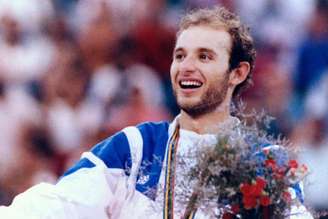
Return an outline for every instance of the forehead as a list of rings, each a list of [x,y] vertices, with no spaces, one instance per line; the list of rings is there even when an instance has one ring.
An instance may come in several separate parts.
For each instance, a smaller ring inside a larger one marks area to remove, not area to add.
[[[181,48],[189,50],[197,49],[202,48],[206,48],[216,51],[214,52],[219,52],[223,50],[230,51],[232,43],[231,37],[229,33],[225,29],[221,28],[219,29],[215,29],[211,27],[205,26],[192,26],[182,31],[178,37],[176,43],[175,48]]]

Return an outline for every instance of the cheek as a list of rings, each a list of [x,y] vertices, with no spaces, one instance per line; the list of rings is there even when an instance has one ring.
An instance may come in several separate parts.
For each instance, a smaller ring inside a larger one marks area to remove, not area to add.
[[[222,60],[222,61],[211,64],[206,66],[206,72],[208,72],[209,77],[213,78],[211,79],[221,80],[221,79],[226,77],[226,73],[228,72],[229,67],[228,63]]]
[[[174,82],[174,80],[177,74],[177,66],[173,61],[170,68],[170,73],[171,81]]]
[[[207,77],[208,82],[209,86],[221,86],[222,83],[228,79],[227,77],[227,75],[228,77],[227,72],[220,71],[219,72],[217,68],[215,69],[211,69],[213,70],[208,72],[210,72]]]

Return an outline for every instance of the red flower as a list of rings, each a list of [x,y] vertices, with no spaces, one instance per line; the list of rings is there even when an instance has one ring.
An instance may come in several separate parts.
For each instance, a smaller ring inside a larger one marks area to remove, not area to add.
[[[282,198],[288,203],[290,203],[292,201],[291,196],[291,195],[288,191],[284,191],[282,195]]]
[[[265,206],[267,206],[271,204],[271,201],[269,196],[261,196],[260,199],[260,205]]]
[[[256,184],[252,184],[254,185],[251,185],[251,196],[253,196],[257,197],[261,195],[262,193],[262,189],[263,191],[262,187]]]
[[[260,186],[262,185],[255,184],[253,186],[252,184],[251,190],[252,192],[252,196],[256,196],[257,197],[261,195],[263,190],[264,189]]]
[[[274,178],[280,180],[278,179],[283,179],[284,178],[286,169],[282,167],[281,168],[277,168],[274,172]]]
[[[256,184],[260,189],[261,187],[261,190],[265,188],[267,182],[264,178],[260,177],[257,177],[256,180]]]
[[[288,164],[289,167],[292,168],[293,168],[297,169],[298,167],[298,162],[295,160],[290,160]]]
[[[222,219],[233,219],[234,217],[234,215],[230,213],[226,212],[225,212],[222,217]]]
[[[277,166],[276,165],[276,161],[272,159],[267,159],[265,162],[265,166],[270,168],[274,170],[274,168],[275,170]]]
[[[240,209],[239,205],[237,204],[235,204],[231,206],[231,211],[235,214],[239,213]]]
[[[244,196],[251,196],[252,194],[252,187],[251,185],[247,183],[242,183],[240,189],[241,191]]]
[[[243,202],[245,209],[249,209],[256,208],[257,204],[257,198],[253,196],[244,196],[243,198]]]
[[[251,184],[245,183],[242,184],[240,188],[241,191],[244,196],[250,196],[257,197],[261,196],[262,193],[267,183],[265,179],[261,177],[257,177],[255,182]]]

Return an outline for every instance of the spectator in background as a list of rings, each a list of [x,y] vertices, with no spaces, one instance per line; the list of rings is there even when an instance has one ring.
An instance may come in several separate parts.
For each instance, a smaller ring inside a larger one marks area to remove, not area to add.
[[[135,125],[143,121],[155,121],[166,120],[171,117],[164,106],[164,97],[161,79],[156,71],[149,66],[139,61],[138,56],[140,52],[135,39],[130,35],[128,36],[122,37],[114,53],[114,58],[113,60],[122,77],[121,83],[118,87],[125,87],[124,91],[120,91],[115,98],[108,113],[108,119],[106,122],[106,126],[109,132],[108,134],[112,134],[122,129],[127,125]]]
[[[24,33],[26,37],[32,38],[37,37],[40,32],[45,21],[51,19],[55,12],[55,8],[53,7],[52,0],[31,0],[27,1],[23,0],[14,0],[10,1],[6,0],[0,0],[0,17],[7,16],[11,17],[18,22],[20,27],[22,28],[22,32]]]
[[[308,91],[311,87],[316,86],[328,67],[328,1],[324,0],[317,0],[315,10],[312,16],[311,16],[308,28],[308,35],[300,45],[298,53],[296,71],[294,80],[295,92],[296,99],[298,106],[295,111],[299,116],[303,113],[304,107],[304,100],[307,95]],[[297,112],[298,109],[301,112]]]
[[[82,31],[78,33],[78,39],[82,54],[88,68],[91,72],[95,72],[99,68],[109,63],[112,53],[115,44],[116,44],[118,37],[116,32],[113,28],[113,17],[107,3],[104,1],[100,3],[100,8],[94,16],[92,20],[86,25]]]
[[[56,176],[53,171],[52,163],[52,159],[45,159],[34,151],[40,151],[48,145],[36,145],[27,133],[31,130],[42,125],[42,114],[35,101],[22,89],[13,88],[8,86],[8,84],[1,80],[0,85],[0,142],[0,188],[2,191],[2,197],[0,197],[0,201],[4,203],[8,203],[13,195],[18,193],[34,184],[40,180],[43,181],[53,182]]]
[[[129,96],[126,102],[120,106],[114,107],[111,111],[111,116],[107,122],[108,132],[109,133],[113,134],[123,129],[126,125],[131,126],[141,123],[144,121],[155,121],[168,120],[169,116],[165,109],[158,106],[147,103],[146,104],[147,100],[140,87],[131,87],[130,90]]]
[[[39,79],[48,67],[50,62],[52,53],[51,48],[45,41],[34,38],[27,38],[23,31],[23,28],[19,22],[13,17],[5,15],[0,18],[0,26],[3,36],[0,40],[0,69],[3,79],[9,82],[9,86],[24,86],[31,82],[31,81]]]
[[[158,73],[161,78],[168,79],[168,70],[170,66],[171,61],[170,57],[173,49],[172,45],[174,45],[175,36],[174,29],[171,28],[165,23],[163,21],[165,11],[164,11],[166,2],[163,0],[147,0],[143,2],[143,9],[142,13],[136,16],[137,19],[132,28],[131,33],[131,37],[135,40],[136,52],[136,57],[138,61],[147,65],[151,67]],[[149,10],[150,7],[153,10]]]
[[[273,117],[273,119],[270,123],[269,127],[267,127],[267,132],[276,137],[288,137],[292,129],[293,121],[291,118],[289,110],[289,102],[292,95],[291,83],[291,76],[286,67],[278,60],[282,52],[280,46],[268,43],[261,46],[258,50],[258,57],[254,77],[254,83],[256,86],[250,88],[244,97],[247,104],[247,112],[257,108],[259,110],[264,109],[267,114]]]
[[[85,97],[89,79],[89,75],[84,66],[77,48],[71,44],[68,48],[68,45],[59,52],[50,69],[49,69],[51,73],[47,74],[42,83],[45,100],[43,104],[45,111],[46,117],[45,119],[50,136],[54,144],[55,150],[59,153],[68,156],[76,150],[81,147],[86,140],[84,139],[94,135],[93,131],[96,129],[96,125],[91,128],[89,127],[90,123],[87,122],[90,117],[85,115],[90,113],[85,102]]]

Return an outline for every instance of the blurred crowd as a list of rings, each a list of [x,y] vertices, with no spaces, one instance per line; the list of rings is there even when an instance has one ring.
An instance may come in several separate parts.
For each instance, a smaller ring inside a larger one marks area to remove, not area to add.
[[[300,159],[307,163],[312,171],[307,180],[306,201],[316,209],[328,209],[328,142],[328,0],[155,0],[4,0],[0,0],[0,204],[9,204],[14,196],[41,181],[56,183],[58,176],[77,160],[83,151],[87,150],[96,143],[126,126],[146,121],[170,120],[179,112],[170,88],[169,70],[177,25],[180,16],[187,10],[199,7],[222,5],[237,13],[250,27],[255,40],[258,54],[254,76],[254,85],[242,96],[249,109],[265,110],[274,117],[268,130],[273,135],[281,135],[290,139],[292,143],[302,148]]]

